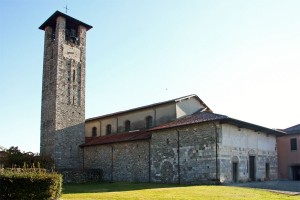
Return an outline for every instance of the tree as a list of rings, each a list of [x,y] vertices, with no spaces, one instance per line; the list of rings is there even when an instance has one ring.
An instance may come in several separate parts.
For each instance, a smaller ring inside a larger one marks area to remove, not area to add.
[[[16,168],[20,168],[24,167],[24,163],[26,167],[34,167],[32,166],[48,169],[52,169],[54,166],[54,161],[51,157],[47,156],[41,156],[37,153],[29,152],[22,152],[16,147],[13,146],[6,150],[5,149],[6,155],[2,158],[4,165],[4,167],[9,168],[11,167]]]

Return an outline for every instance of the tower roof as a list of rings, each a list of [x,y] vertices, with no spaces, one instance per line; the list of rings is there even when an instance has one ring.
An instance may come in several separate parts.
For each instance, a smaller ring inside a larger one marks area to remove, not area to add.
[[[61,16],[65,18],[67,22],[68,23],[73,26],[76,26],[81,25],[85,27],[88,30],[92,28],[94,28],[93,27],[72,17],[69,16],[59,11],[57,11],[49,17],[39,28],[40,29],[44,31],[47,26],[55,27],[56,23],[56,21],[57,17]]]

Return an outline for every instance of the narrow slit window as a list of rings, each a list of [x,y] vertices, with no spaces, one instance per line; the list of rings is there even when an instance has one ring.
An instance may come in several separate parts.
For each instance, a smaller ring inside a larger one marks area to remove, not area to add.
[[[73,70],[73,82],[75,82],[75,70]]]
[[[68,72],[67,81],[67,92],[68,104],[71,104],[71,61],[69,60],[67,60],[67,71],[68,69],[67,74]]]
[[[81,65],[79,62],[77,65],[77,98],[78,106],[81,106]]]
[[[53,53],[54,55],[53,50],[53,46],[51,49],[51,60],[53,57]]]

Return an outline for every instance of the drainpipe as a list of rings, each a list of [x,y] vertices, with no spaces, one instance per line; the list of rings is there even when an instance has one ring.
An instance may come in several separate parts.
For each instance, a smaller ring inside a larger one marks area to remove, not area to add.
[[[176,130],[177,134],[177,147],[178,159],[177,157],[178,161],[178,184],[182,183],[181,182],[180,171],[180,143],[179,139],[180,137],[179,132],[180,131]]]
[[[83,156],[83,169],[85,169],[84,160],[85,160],[84,157],[84,147],[82,147],[83,154],[82,158]]]
[[[116,133],[118,133],[118,117],[114,117],[116,118]]]
[[[148,143],[149,141],[149,156],[148,154],[149,158],[148,162],[149,166],[149,183],[151,183],[151,150],[150,152],[151,148],[151,143],[150,145],[151,140],[149,139]]]
[[[211,123],[213,124],[215,131],[215,137],[216,143],[215,141],[216,154],[215,152],[216,159],[215,163],[216,167],[216,175],[215,180],[217,185],[220,181],[219,175],[218,160],[218,134],[217,125],[213,122]]]
[[[114,151],[113,153],[114,150],[112,145],[110,145],[111,147],[111,182],[113,182],[113,169],[114,165],[113,160],[114,159],[113,156]]]
[[[156,126],[156,109],[152,109],[154,110],[154,126]]]
[[[99,132],[101,137],[101,133],[102,127],[101,126],[102,124],[100,120],[99,122],[100,128]]]

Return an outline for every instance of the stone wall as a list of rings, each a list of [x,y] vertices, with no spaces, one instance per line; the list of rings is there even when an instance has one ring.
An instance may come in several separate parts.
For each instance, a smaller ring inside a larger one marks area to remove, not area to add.
[[[223,124],[222,127],[222,142],[219,147],[220,171],[220,176],[221,182],[233,182],[233,162],[237,163],[238,168],[237,181],[241,182],[245,182],[250,180],[249,175],[250,168],[249,163],[249,156],[255,156],[255,166],[254,170],[256,180],[272,180],[277,179],[277,161],[276,140],[276,136],[243,128],[239,128],[233,125]],[[267,162],[269,165],[269,177],[266,176],[266,166]]]
[[[89,168],[95,168],[103,170],[103,181],[118,181],[141,182],[149,182],[149,141],[145,140],[143,141],[135,141],[131,142],[117,143],[109,145],[94,146],[86,147],[84,149],[84,167],[88,169]]]
[[[63,175],[63,183],[79,183],[96,182],[100,182],[102,179],[102,170],[98,169],[88,169],[82,170],[76,169],[78,170],[72,169],[74,170],[66,169],[61,169],[60,168],[59,173]]]
[[[174,183],[186,184],[207,183],[212,183],[216,178],[216,156],[215,152],[216,142],[216,132],[220,131],[211,123],[202,123],[204,124],[192,125],[187,127],[175,129],[164,130],[153,133],[151,141],[151,182]]]
[[[273,180],[277,178],[277,154],[275,149],[276,145],[276,137],[271,135],[246,129],[241,130],[235,126],[213,122],[204,123],[169,129],[154,131],[150,142],[150,153],[149,150],[149,141],[140,141],[119,143],[110,145],[92,146],[84,148],[85,164],[85,168],[98,168],[103,170],[103,180],[108,181],[152,182],[165,183],[193,184],[210,183],[225,183],[233,181],[232,166],[234,162],[238,164],[238,181],[249,181],[249,155],[255,156],[255,180],[266,180],[266,162],[269,166],[269,179]]]
[[[43,76],[42,106],[41,129],[41,155],[46,155],[51,156],[54,160],[57,168],[82,168],[83,164],[82,149],[79,148],[79,145],[83,144],[85,140],[84,134],[85,110],[85,76],[86,44],[86,28],[80,25],[75,27],[80,42],[73,42],[66,40],[66,28],[72,22],[67,18],[60,16],[55,19],[57,24],[49,24],[45,29],[45,38]]]

